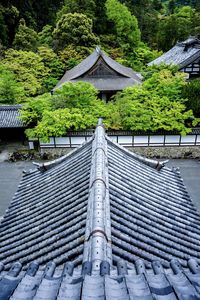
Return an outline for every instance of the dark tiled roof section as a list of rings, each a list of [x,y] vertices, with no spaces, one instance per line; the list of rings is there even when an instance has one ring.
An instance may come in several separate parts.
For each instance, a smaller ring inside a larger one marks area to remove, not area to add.
[[[0,108],[0,128],[20,128],[25,127],[25,126],[21,120],[19,119],[20,113],[21,105],[1,105]]]
[[[58,266],[70,260],[77,266],[92,260],[92,268],[98,272],[102,261],[106,261],[112,266],[117,264],[118,259],[124,259],[130,268],[133,268],[133,262],[140,257],[148,268],[152,261],[159,259],[164,267],[169,267],[169,263],[172,258],[178,259],[183,267],[187,266],[187,261],[191,256],[200,262],[200,218],[191,201],[178,171],[164,167],[165,163],[145,158],[139,155],[132,153],[110,140],[105,134],[104,129],[100,121],[91,140],[72,153],[57,160],[43,165],[38,164],[38,169],[31,171],[24,176],[20,184],[17,192],[0,226],[0,259],[8,269],[14,261],[19,260],[25,269],[31,261],[35,260],[44,265],[53,259]]]
[[[191,257],[195,257],[200,263],[200,218],[193,205],[178,172],[163,167],[159,172],[155,169],[151,168],[132,154],[108,140],[109,185],[111,214],[112,236],[112,251],[115,256],[114,261],[120,258],[130,262],[140,257],[147,263],[159,258],[164,266],[169,266],[169,262],[173,257],[179,259],[183,266],[187,265],[187,260]]]
[[[19,260],[25,266],[33,260],[37,260],[40,264],[44,264],[53,259],[57,264],[61,264],[70,259],[76,265],[80,264],[82,259],[85,229],[88,194],[91,163],[91,140],[86,145],[70,154],[52,163],[48,163],[39,167],[35,170],[24,176],[12,201],[10,206],[5,215],[0,228],[0,260],[5,264],[6,268],[10,267],[12,262]]]
[[[171,49],[153,61],[148,64],[148,65],[152,65],[156,64],[158,65],[162,63],[169,64],[174,64],[179,66],[179,70],[185,67],[194,61],[199,58],[200,60],[200,40],[199,40],[195,38],[190,38],[183,42],[179,43],[178,43]]]
[[[81,81],[88,82],[94,85],[98,90],[103,91],[117,91],[122,90],[127,87],[132,86],[137,83],[135,79],[131,78],[122,77],[110,78],[102,79],[104,78],[96,78],[86,77],[88,78],[84,78],[73,80],[70,81],[72,82],[76,82]]]
[[[134,265],[134,269],[128,269],[126,263],[119,261],[116,269],[111,269],[109,264],[103,261],[99,272],[94,275],[91,268],[92,264],[87,261],[87,268],[82,268],[76,269],[72,263],[66,263],[63,268],[56,268],[56,264],[53,262],[48,263],[43,271],[36,262],[32,262],[26,272],[21,271],[21,264],[17,263],[13,264],[8,272],[3,272],[3,265],[1,265],[0,294],[0,299],[5,300],[11,299],[14,300],[29,300],[33,299],[37,300],[41,299],[46,300],[64,300],[69,299],[73,300],[84,299],[102,299],[114,300],[118,299],[122,300],[139,299],[143,300],[160,299],[178,299],[183,300],[200,299],[200,270],[199,266],[195,260],[191,259],[188,263],[188,269],[182,269],[178,261],[173,260],[169,269],[164,269],[162,265],[159,261],[153,261],[149,269],[145,268],[144,262],[141,260],[136,261]]]
[[[101,56],[108,66],[114,70],[123,77],[131,78],[132,80],[131,85],[135,83],[141,83],[141,79],[140,75],[135,72],[130,68],[128,68],[118,63],[109,57],[99,49],[97,49],[79,64],[70,70],[65,73],[54,89],[54,90],[58,88],[63,84],[70,81],[74,82],[73,81],[78,78],[81,80],[83,80],[82,76],[91,69]],[[102,86],[103,85],[99,83],[101,79],[96,79],[95,82],[90,82],[98,86]],[[114,85],[110,83],[110,87]]]

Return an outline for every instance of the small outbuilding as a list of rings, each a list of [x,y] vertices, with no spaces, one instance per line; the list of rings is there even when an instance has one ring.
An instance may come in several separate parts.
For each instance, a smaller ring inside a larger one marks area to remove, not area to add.
[[[83,81],[88,82],[92,84],[99,90],[101,98],[106,101],[114,94],[118,91],[120,91],[127,87],[132,86],[136,84],[141,84],[142,78],[140,74],[134,71],[130,68],[124,66],[120,64],[108,56],[97,46],[96,50],[79,64],[70,70],[65,73],[52,92],[61,87],[65,83],[70,82],[74,82]]]
[[[154,65],[158,65],[163,63],[166,64],[173,64],[178,66],[179,70],[189,74],[189,78],[191,78],[200,77],[200,41],[198,38],[194,37],[189,37],[188,39],[182,42],[179,42],[171,49],[158,58],[148,64],[149,66]]]
[[[24,132],[26,128],[25,124],[24,124],[20,118],[20,113],[21,105],[1,105],[0,108],[0,141],[2,142],[19,141],[23,142],[25,138],[25,136]]]

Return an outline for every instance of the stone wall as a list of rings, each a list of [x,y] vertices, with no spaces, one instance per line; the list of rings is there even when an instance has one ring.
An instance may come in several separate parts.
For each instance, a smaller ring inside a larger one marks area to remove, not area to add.
[[[127,147],[130,151],[143,155],[150,158],[200,158],[200,146],[188,146],[180,147],[182,146],[178,147]],[[41,150],[41,156],[47,156],[48,159],[53,159],[57,157],[59,157],[68,153],[74,149],[75,148],[51,148],[47,149],[47,148]]]
[[[182,146],[178,147],[137,147],[133,148],[133,147],[128,148],[129,150],[134,152],[145,156],[151,158],[200,158],[200,146],[188,146],[180,147]]]

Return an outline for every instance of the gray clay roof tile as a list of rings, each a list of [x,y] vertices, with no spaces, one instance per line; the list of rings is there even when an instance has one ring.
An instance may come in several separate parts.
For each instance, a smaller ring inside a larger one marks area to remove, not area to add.
[[[178,65],[179,69],[181,69],[185,67],[193,62],[198,59],[200,59],[200,41],[199,39],[190,37],[192,38],[189,38],[183,42],[181,42],[177,43],[174,47],[159,57],[148,64],[149,66],[154,65],[158,65],[163,63],[167,64],[171,64]]]
[[[103,91],[110,91],[121,90],[127,87],[135,84],[139,84],[142,82],[141,75],[135,72],[130,68],[124,66],[120,64],[108,56],[102,51],[97,49],[79,64],[70,70],[65,73],[61,79],[57,84],[53,90],[55,90],[60,87],[65,83],[68,82],[87,81],[94,85],[98,90]],[[109,68],[115,71],[119,75],[114,78],[110,77],[106,78],[102,78],[83,76],[95,65],[99,58],[101,58]]]
[[[0,105],[0,128],[20,128],[25,127],[25,126],[21,120],[19,119],[20,113],[21,105]]]
[[[52,162],[37,165],[36,169],[25,174],[0,226],[0,300],[10,299],[14,300],[43,299],[141,299],[200,299],[200,217],[193,205],[178,171],[166,167],[163,162],[148,159],[130,152],[112,141],[107,137],[100,121],[94,135],[89,141],[71,153]]]

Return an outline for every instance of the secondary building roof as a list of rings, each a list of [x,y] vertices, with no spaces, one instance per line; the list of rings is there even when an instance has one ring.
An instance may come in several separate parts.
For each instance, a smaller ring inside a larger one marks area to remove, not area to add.
[[[124,66],[115,61],[98,48],[96,50],[79,64],[70,70],[66,72],[53,90],[55,90],[60,87],[67,82],[71,82],[84,81],[92,83],[99,91],[114,91],[121,90],[129,86],[141,83],[141,75],[135,72],[130,68]]]
[[[100,121],[93,137],[77,150],[50,163],[37,164],[37,168],[25,174],[0,226],[0,256],[2,276],[0,283],[0,296],[4,295],[4,299],[65,299],[133,299],[137,297],[144,299],[161,299],[163,296],[168,299],[200,299],[200,217],[193,205],[178,171],[164,166],[164,162],[147,159],[126,150],[108,138]],[[46,270],[41,268],[46,265]]]
[[[158,65],[162,63],[169,64],[173,64],[178,65],[179,69],[183,69],[187,66],[194,62],[198,59],[200,59],[200,40],[194,37],[189,38],[183,42],[179,42],[171,49],[153,61],[148,64],[148,65],[152,65],[156,64]]]
[[[25,127],[25,126],[21,120],[19,119],[20,113],[21,105],[0,105],[0,128],[20,128]]]

